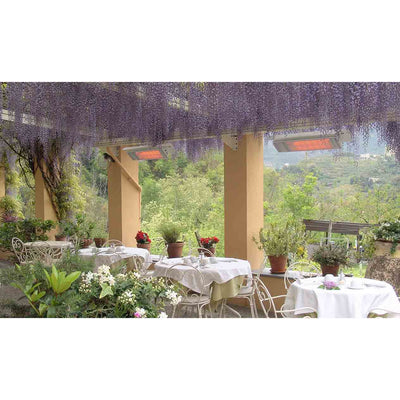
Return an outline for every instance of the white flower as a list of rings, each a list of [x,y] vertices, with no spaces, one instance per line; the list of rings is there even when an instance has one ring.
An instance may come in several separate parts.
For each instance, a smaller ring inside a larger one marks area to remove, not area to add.
[[[136,308],[134,315],[135,318],[146,318],[146,310],[142,308]]]
[[[141,276],[138,272],[134,272],[133,274],[136,278],[140,279],[141,277]]]
[[[110,274],[110,267],[107,265],[102,265],[98,267],[98,274],[102,275],[102,274],[106,275]]]
[[[159,318],[168,318],[168,316],[165,312],[161,312],[158,317]]]
[[[119,295],[119,300],[122,304],[127,305],[133,305],[135,302],[135,294],[131,293],[133,292],[129,290],[126,290],[120,297]]]
[[[176,305],[180,303],[182,299],[182,296],[178,295],[178,293],[170,289],[165,292],[165,297],[170,300],[172,305]]]

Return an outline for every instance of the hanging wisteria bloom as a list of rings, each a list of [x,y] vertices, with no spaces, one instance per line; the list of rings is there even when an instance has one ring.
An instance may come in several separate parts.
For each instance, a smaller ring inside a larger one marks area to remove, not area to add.
[[[88,147],[107,141],[118,139],[140,143],[159,144],[172,139],[180,139],[174,145],[193,156],[208,147],[221,147],[221,135],[227,133],[240,135],[244,133],[283,134],[296,131],[305,126],[310,130],[348,130],[367,139],[371,130],[376,130],[391,150],[400,156],[400,83],[396,82],[178,82],[128,82],[118,83],[96,82],[9,82],[2,86],[3,93],[0,97],[0,108],[5,110],[1,121],[2,135],[9,140],[16,138],[26,147],[36,148],[39,142],[47,149],[62,141],[61,151],[67,152],[78,146]]]

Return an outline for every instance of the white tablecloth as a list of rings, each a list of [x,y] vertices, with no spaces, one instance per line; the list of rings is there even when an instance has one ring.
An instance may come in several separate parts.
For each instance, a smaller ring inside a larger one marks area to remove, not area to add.
[[[392,286],[386,282],[373,280],[364,278],[362,281],[366,286],[362,289],[352,289],[349,287],[351,280],[360,278],[346,278],[346,284],[339,290],[327,290],[317,288],[323,283],[323,277],[312,278],[294,282],[289,288],[285,302],[285,309],[296,309],[304,307],[311,307],[317,310],[318,314],[318,318],[366,318],[370,310],[374,308],[382,308],[394,312],[400,313],[400,303]]]
[[[207,286],[214,282],[221,284],[226,282],[238,276],[246,276],[251,277],[252,273],[249,261],[238,259],[217,257],[217,264],[209,264],[205,267],[199,267],[198,270],[202,274],[205,286]],[[196,272],[190,273],[184,273],[183,279],[180,283],[192,290],[200,293],[202,284],[201,279]],[[154,276],[165,276],[169,268],[175,264],[179,264],[183,263],[183,260],[179,258],[173,259],[165,259],[161,262],[157,262],[154,267]],[[178,266],[180,270],[189,270],[191,269],[184,266]]]
[[[94,254],[92,252],[92,248],[88,248],[79,250],[78,254],[83,258],[89,258],[94,257],[95,266],[96,268],[102,265],[110,265],[130,257],[134,255],[142,256],[144,258],[147,268],[152,263],[151,256],[149,251],[145,249],[133,247],[125,247],[123,252],[107,253],[112,248],[102,248],[98,249],[100,253]]]

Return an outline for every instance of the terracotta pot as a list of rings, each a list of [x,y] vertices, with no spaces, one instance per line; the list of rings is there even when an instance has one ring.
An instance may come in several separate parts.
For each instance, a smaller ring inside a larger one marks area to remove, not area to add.
[[[105,238],[94,238],[94,241],[97,248],[101,248],[105,243],[107,239]]]
[[[328,274],[331,274],[338,277],[339,265],[335,266],[325,266],[321,265],[322,275],[324,276]]]
[[[84,248],[88,248],[93,242],[93,240],[91,239],[83,239],[81,243],[81,247]]]
[[[200,249],[198,250],[199,254],[203,253],[206,257],[212,257],[212,255],[211,255],[207,252]],[[214,247],[213,247],[206,249],[209,250],[214,256],[215,254],[216,248]]]
[[[278,256],[268,256],[269,262],[270,262],[271,270],[270,272],[273,274],[284,274],[286,270],[287,260],[288,257],[285,255],[282,255]]]
[[[149,251],[150,253],[151,243],[137,243],[137,248],[143,248]]]
[[[375,246],[375,249],[374,256],[384,256],[392,258],[400,258],[400,245],[397,245],[394,253],[392,254],[390,253],[393,243],[392,241],[388,241],[380,239],[374,242]]]
[[[182,257],[184,242],[177,242],[175,243],[169,243],[167,247],[167,251],[169,259],[170,258],[177,258]]]
[[[67,240],[66,236],[62,235],[55,235],[55,240],[58,241],[65,241]]]

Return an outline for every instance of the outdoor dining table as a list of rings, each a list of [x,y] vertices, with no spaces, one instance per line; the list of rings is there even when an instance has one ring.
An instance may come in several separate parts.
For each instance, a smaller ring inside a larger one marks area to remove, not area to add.
[[[110,247],[102,248],[96,248],[92,247],[84,249],[78,250],[78,255],[84,259],[89,259],[94,258],[95,268],[97,268],[102,265],[106,265],[110,266],[130,257],[136,255],[140,256],[144,258],[145,264],[148,268],[152,262],[151,256],[149,251],[145,249],[133,247],[129,247],[123,246],[122,249],[114,248]]]
[[[330,290],[319,288],[323,282],[324,277],[298,279],[289,288],[284,305],[285,309],[299,309],[305,307],[310,307],[317,310],[318,318],[366,318],[371,310],[375,308],[379,308],[387,310],[394,313],[400,313],[400,303],[392,286],[386,282],[363,278],[345,278],[345,285],[339,285],[339,290]],[[352,288],[351,280],[358,280],[361,285],[357,288]]]
[[[212,285],[213,289],[211,299],[215,307],[220,300],[233,297],[238,294],[246,276],[251,278],[252,274],[250,264],[247,260],[238,259],[232,258],[216,257],[216,263],[203,266],[197,266],[203,277],[205,287]],[[164,259],[158,262],[154,265],[154,276],[158,276],[162,277],[166,275],[169,268],[176,264],[184,264],[183,258],[173,258],[171,259]],[[197,293],[201,292],[202,283],[198,278],[198,274],[185,274],[183,280],[178,282]],[[175,268],[184,269],[185,265],[179,265]]]

